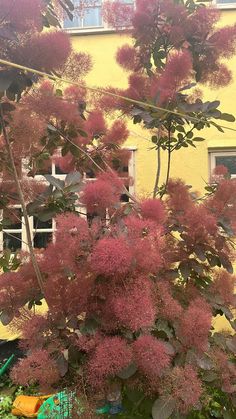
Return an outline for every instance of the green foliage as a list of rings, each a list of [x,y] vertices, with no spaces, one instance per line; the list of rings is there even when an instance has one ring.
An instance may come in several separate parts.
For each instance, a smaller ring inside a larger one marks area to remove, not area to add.
[[[59,214],[66,211],[75,211],[75,204],[78,198],[77,194],[81,189],[83,185],[82,175],[78,172],[72,172],[66,176],[65,180],[63,181],[50,175],[46,175],[44,176],[50,185],[45,191],[37,196],[34,201],[28,204],[27,209],[29,215],[36,215],[41,221],[45,221],[49,220]]]
[[[6,249],[2,254],[2,255],[0,258],[0,268],[1,270],[2,268],[3,272],[8,272],[17,270],[20,265],[20,260],[17,253],[13,254],[12,253],[9,249]]]
[[[13,401],[11,397],[9,396],[0,396],[0,415],[1,419],[14,419],[15,417],[15,416],[11,414],[12,402]]]
[[[225,120],[229,122],[234,122],[235,120],[234,116],[225,113],[221,113],[218,108],[220,104],[220,101],[206,102],[202,102],[202,100],[198,99],[193,103],[189,103],[184,95],[179,91],[176,101],[166,110],[154,110],[148,107],[134,107],[131,113],[134,123],[138,123],[143,122],[144,126],[149,129],[157,129],[161,128],[166,130],[167,134],[163,136],[152,136],[152,141],[155,145],[156,149],[168,150],[171,152],[183,148],[187,148],[190,146],[196,148],[196,144],[205,140],[205,138],[194,134],[196,131],[200,131],[205,128],[209,128],[212,123],[219,130],[224,132],[222,128],[214,121],[211,119],[221,120]],[[196,84],[192,84],[184,88],[186,89],[191,88]]]

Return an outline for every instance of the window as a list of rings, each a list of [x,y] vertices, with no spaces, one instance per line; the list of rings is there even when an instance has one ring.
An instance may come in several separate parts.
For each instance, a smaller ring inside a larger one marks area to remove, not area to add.
[[[4,209],[2,212],[2,217],[6,221],[6,225],[1,234],[0,239],[1,247],[4,249],[10,249],[13,253],[22,248],[22,240],[24,240],[23,234],[23,230],[22,226],[23,226],[22,214],[20,206],[16,205],[6,212]]]
[[[110,30],[104,21],[103,23],[102,14],[102,4],[104,0],[88,0],[88,6],[84,8],[82,14],[80,11],[80,4],[82,4],[81,0],[73,0],[74,5],[75,9],[73,13],[74,16],[72,21],[67,17],[64,19],[63,28],[73,33],[81,30],[85,31],[89,31]],[[132,6],[134,5],[134,0],[120,0],[126,4]]]
[[[236,0],[215,0],[214,2],[218,7],[223,8],[236,8]]]
[[[28,250],[26,232],[24,222],[20,205],[14,205],[8,212],[4,214],[4,209],[0,214],[7,222],[2,231],[0,231],[0,250],[5,249],[10,249],[13,254],[18,250]],[[35,216],[33,217],[29,217],[29,221],[33,243],[34,247],[38,249],[45,248],[50,241],[53,240],[53,233],[57,227],[54,219],[45,222],[40,220]],[[123,172],[127,173],[127,179],[130,178],[135,179],[135,147],[128,148],[131,152],[129,164],[126,168],[123,168]],[[64,180],[67,174],[62,172],[60,168],[53,162],[51,166],[47,172],[56,178]],[[84,174],[84,178],[88,181],[94,181],[95,177],[93,173],[89,172],[90,173]],[[133,180],[133,184],[129,186],[128,189],[131,194],[135,194],[135,184]],[[47,182],[42,174],[39,174],[34,177],[40,181]],[[129,197],[124,194],[120,197],[122,202],[129,202]],[[77,210],[85,215],[83,215],[86,219],[86,209],[78,206]],[[93,218],[95,214],[87,214],[88,221]]]
[[[101,5],[102,7],[102,0],[96,0],[93,5],[91,1],[91,6],[86,7],[84,10],[82,16],[79,12],[80,2],[80,0],[74,0],[75,9],[74,13],[74,17],[72,21],[68,18],[67,17],[64,21],[64,28],[69,29],[76,29],[96,28],[103,27],[102,16]]]
[[[0,250],[8,248],[14,253],[18,250],[28,250],[26,231],[20,205],[14,205],[8,212],[4,214],[4,209],[0,216],[5,220],[7,220],[6,225],[0,233]],[[51,220],[44,222],[40,221],[37,217],[29,217],[29,221],[32,239],[34,247],[39,249],[41,248],[45,248],[49,242],[53,239],[53,231],[55,231],[55,221]],[[67,173],[63,173],[58,166],[52,163],[45,174],[50,174],[55,177],[61,179],[65,179]],[[46,182],[43,174],[37,174],[34,179],[47,183]]]
[[[236,178],[236,150],[232,151],[228,150],[229,151],[223,151],[211,152],[210,155],[210,172],[212,173],[216,166],[222,165],[226,167],[227,167],[228,170],[231,176],[231,178]]]

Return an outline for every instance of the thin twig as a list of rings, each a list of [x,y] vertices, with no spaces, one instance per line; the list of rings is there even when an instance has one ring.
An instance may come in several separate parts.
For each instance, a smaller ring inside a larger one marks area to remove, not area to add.
[[[161,170],[161,151],[160,147],[158,147],[157,152],[157,171],[156,176],[154,189],[153,194],[153,198],[156,198],[158,191],[159,187],[159,183]]]
[[[165,190],[166,190],[170,175],[171,159],[171,149],[170,142],[171,140],[170,135],[171,135],[169,130],[169,135],[168,152],[168,157],[167,170],[166,179],[165,186]]]

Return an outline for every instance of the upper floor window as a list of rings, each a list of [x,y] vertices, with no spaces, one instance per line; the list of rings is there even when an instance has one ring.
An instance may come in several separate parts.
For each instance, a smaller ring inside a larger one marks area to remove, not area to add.
[[[71,31],[78,30],[84,30],[88,29],[92,30],[101,29],[109,29],[105,23],[102,18],[102,4],[105,0],[88,0],[87,5],[84,5],[84,0],[73,0],[74,5],[75,9],[73,13],[73,21],[66,17],[63,24],[64,28]],[[135,0],[120,0],[125,4],[133,6]],[[81,12],[81,6],[83,3],[83,8]]]
[[[214,3],[218,6],[222,8],[236,8],[236,0],[215,0]]]
[[[80,12],[81,0],[73,0],[75,8],[73,20],[72,21],[68,18],[67,17],[64,21],[64,28],[68,29],[72,29],[81,28],[79,29],[88,28],[94,28],[103,27],[102,16],[102,12],[101,8],[102,4],[102,0],[97,0],[93,2],[92,1],[90,6],[88,2],[88,7],[84,7],[83,12]]]

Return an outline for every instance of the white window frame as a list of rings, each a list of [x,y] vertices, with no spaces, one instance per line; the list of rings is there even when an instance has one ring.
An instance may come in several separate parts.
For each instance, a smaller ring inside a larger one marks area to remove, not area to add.
[[[102,20],[102,26],[80,27],[74,27],[68,28],[64,27],[64,21],[61,22],[64,31],[70,34],[75,34],[79,35],[80,33],[83,34],[103,33],[108,33],[115,32],[115,29],[108,26],[108,24]],[[130,0],[130,3],[133,3],[135,8],[135,0]],[[101,0],[101,6],[102,8],[102,3],[106,0]]]
[[[213,0],[213,4],[218,8],[223,9],[236,9],[236,3],[233,3],[229,1],[228,3],[218,3],[218,1],[217,0]]]
[[[28,251],[27,238],[26,231],[24,223],[24,219],[25,218],[21,217],[21,229],[11,229],[6,228],[0,231],[0,254],[3,250],[3,233],[9,233],[14,235],[21,232],[21,251]],[[129,187],[130,194],[135,195],[135,178],[136,180],[135,171],[135,152],[137,149],[136,147],[128,146],[124,148],[131,151],[131,155],[128,166],[128,177],[133,179],[132,183]],[[52,233],[52,239],[54,239],[54,234],[56,230],[56,224],[54,219],[52,219],[52,228],[34,228],[34,216],[29,217],[29,222],[32,240],[34,242],[34,237],[36,233]],[[61,180],[65,180],[67,174],[56,174],[56,164],[52,161],[52,170],[50,174],[54,177]],[[85,207],[77,206],[76,209],[79,212],[83,214],[82,217],[86,218],[87,214]],[[36,175],[34,179],[43,183],[47,184],[46,178],[42,175]],[[83,178],[87,181],[94,181],[96,178],[87,178],[85,174]],[[12,205],[12,208],[21,208],[21,205]],[[2,216],[2,212],[1,210],[0,219]]]
[[[6,228],[1,230],[3,231],[0,231],[0,249],[2,252],[4,244],[4,240],[3,237],[5,232],[5,234],[9,233],[9,238],[11,234],[14,236],[17,234],[21,234],[21,250],[22,250],[26,251],[28,246],[27,245],[27,240],[26,231],[24,227],[24,220],[22,215],[21,218],[21,227],[20,229],[16,229]],[[16,204],[17,205],[12,205],[12,209],[20,209],[21,207],[20,205]],[[2,221],[2,219],[4,210],[1,210],[0,217]]]
[[[230,149],[222,151],[218,150],[209,151],[209,176],[210,178],[216,166],[216,157],[220,157],[235,156],[236,158],[236,149]],[[231,175],[231,179],[236,178],[236,174],[232,174],[234,175]]]

